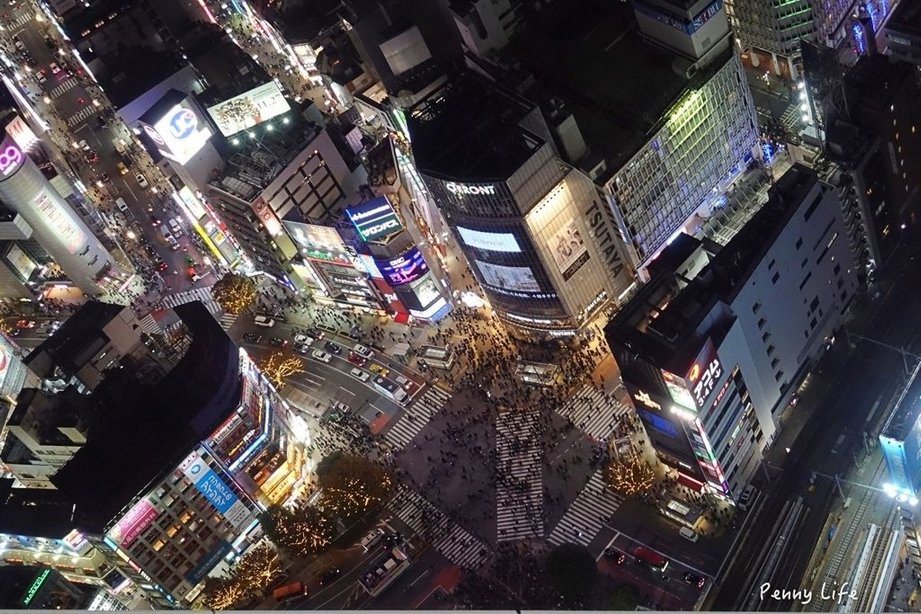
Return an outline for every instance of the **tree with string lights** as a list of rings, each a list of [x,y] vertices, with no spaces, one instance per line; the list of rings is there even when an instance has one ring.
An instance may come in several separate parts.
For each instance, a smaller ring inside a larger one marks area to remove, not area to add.
[[[632,449],[631,451],[611,459],[605,470],[606,482],[611,488],[625,496],[631,497],[639,495],[650,490],[655,483],[656,477],[652,468]]]
[[[319,506],[326,511],[344,520],[352,518],[381,505],[393,493],[394,481],[391,472],[383,466],[360,456],[337,451],[327,456],[318,466],[316,471],[318,482],[321,492]]]
[[[213,285],[211,291],[215,300],[227,314],[239,314],[250,307],[255,301],[258,296],[258,290],[255,283],[251,278],[233,273],[227,273]]]
[[[269,545],[260,545],[242,557],[233,568],[231,577],[224,579],[209,579],[206,583],[204,593],[204,602],[209,609],[220,610],[237,608],[254,599],[261,598],[272,584],[285,572],[278,552]]]
[[[266,535],[276,544],[295,556],[304,556],[325,550],[335,536],[335,522],[318,509],[311,506],[304,506],[296,510],[292,511],[279,506],[274,506],[260,516],[260,521]]]
[[[304,363],[301,358],[293,354],[282,351],[275,351],[263,359],[259,364],[260,369],[272,383],[276,389],[281,390],[285,385],[287,378],[295,374],[305,372]]]

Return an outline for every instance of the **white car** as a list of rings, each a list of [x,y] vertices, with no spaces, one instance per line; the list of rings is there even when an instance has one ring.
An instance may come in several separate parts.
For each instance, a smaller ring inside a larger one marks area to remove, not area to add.
[[[690,528],[686,527],[682,527],[679,531],[679,535],[685,539],[691,542],[696,542],[699,538],[699,534],[694,530]]]
[[[357,354],[369,359],[373,357],[373,351],[366,347],[360,344],[355,344],[352,350]]]
[[[321,350],[314,350],[311,354],[312,357],[322,362],[327,363],[331,363],[332,356],[329,354]]]
[[[370,377],[369,373],[358,368],[352,368],[350,372],[351,375],[356,378],[363,382],[368,381]]]
[[[49,65],[50,71],[51,69],[52,74],[57,74],[61,72],[61,68],[57,65],[58,64],[53,62]]]
[[[125,214],[129,209],[127,204],[122,197],[118,197],[115,201],[118,210]]]
[[[140,188],[147,189],[150,185],[148,181],[144,175],[140,173],[135,174],[135,178]]]
[[[296,334],[293,339],[293,342],[297,345],[301,345],[308,346],[313,343],[313,339],[305,335],[301,334]]]
[[[737,506],[740,511],[744,512],[748,510],[754,502],[757,492],[756,487],[749,485],[743,491],[737,502]]]

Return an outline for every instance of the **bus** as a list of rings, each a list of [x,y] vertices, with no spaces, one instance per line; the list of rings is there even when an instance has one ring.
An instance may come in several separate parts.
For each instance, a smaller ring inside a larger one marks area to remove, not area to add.
[[[299,597],[305,596],[309,594],[308,588],[301,582],[295,582],[276,588],[273,592],[273,597],[277,603],[283,603]]]
[[[448,347],[443,347],[423,345],[417,353],[419,364],[428,367],[444,369],[450,369],[454,361],[454,352]]]
[[[657,572],[664,573],[668,566],[669,562],[665,557],[650,549],[643,547],[635,547],[631,552],[637,562]]]
[[[375,389],[383,395],[398,403],[403,403],[407,397],[406,391],[395,383],[378,374],[373,381]]]

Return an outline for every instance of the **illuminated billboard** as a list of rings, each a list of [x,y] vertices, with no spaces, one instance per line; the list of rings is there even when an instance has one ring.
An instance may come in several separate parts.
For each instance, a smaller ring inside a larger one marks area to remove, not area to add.
[[[254,516],[246,506],[227,485],[215,471],[211,469],[198,452],[193,452],[183,462],[180,467],[183,473],[204,497],[236,530],[241,530],[254,520]]]
[[[25,158],[21,150],[17,144],[13,142],[12,137],[7,136],[0,147],[0,177],[4,178],[13,174],[22,164]]]
[[[262,85],[216,105],[207,108],[208,113],[214,121],[224,136],[230,136],[278,116],[290,110],[289,105],[277,84],[273,81]]]
[[[574,220],[570,221],[550,237],[549,243],[550,253],[564,280],[569,280],[590,257],[580,231]]]
[[[395,211],[386,197],[378,197],[354,207],[347,208],[345,212],[363,241],[367,242],[383,238],[398,233],[403,228]]]
[[[520,246],[514,235],[510,233],[483,232],[458,226],[457,230],[463,242],[467,245],[474,248],[489,251],[507,253],[519,253],[522,251]]]
[[[283,221],[284,226],[304,257],[308,259],[335,263],[349,266],[352,264],[343,241],[335,228],[312,224],[305,224],[297,222]]]
[[[484,283],[501,289],[516,292],[540,292],[541,290],[532,270],[528,267],[499,265],[475,260],[476,265],[480,272]]]
[[[159,516],[159,512],[149,500],[144,498],[131,508],[106,535],[122,548],[128,548],[153,522]]]
[[[21,248],[14,244],[7,253],[6,260],[20,276],[23,281],[28,281],[38,266]]]
[[[87,245],[87,235],[83,231],[78,220],[71,210],[64,204],[62,200],[49,192],[48,188],[43,187],[33,201],[36,210],[41,213],[44,223],[66,248],[70,254],[75,254]]]
[[[180,164],[185,164],[201,149],[212,135],[212,131],[205,122],[201,121],[190,100],[186,99],[175,105],[151,127],[145,124],[143,127],[148,136],[153,140],[162,155]]]
[[[418,247],[414,247],[396,259],[374,259],[377,269],[390,286],[401,286],[417,280],[427,273],[429,269],[421,252]]]

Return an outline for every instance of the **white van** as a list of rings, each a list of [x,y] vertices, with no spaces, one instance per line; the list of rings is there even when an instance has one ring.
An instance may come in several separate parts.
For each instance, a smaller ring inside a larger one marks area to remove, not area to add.
[[[254,317],[254,323],[258,326],[266,327],[270,327],[274,326],[275,322],[273,319],[262,315],[258,315]]]
[[[383,538],[386,532],[382,528],[378,527],[373,530],[362,539],[360,543],[361,546],[366,552]]]

